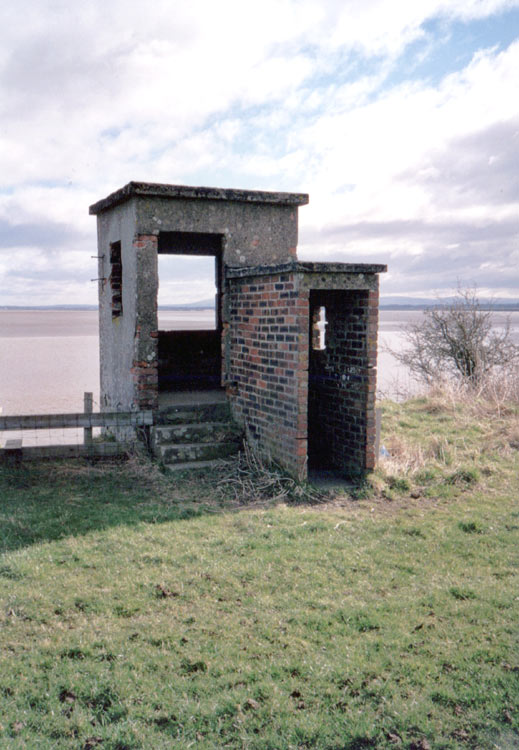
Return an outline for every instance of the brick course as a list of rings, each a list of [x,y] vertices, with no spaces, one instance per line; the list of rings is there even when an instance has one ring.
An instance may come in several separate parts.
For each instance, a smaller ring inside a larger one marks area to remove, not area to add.
[[[297,277],[294,273],[275,273],[268,276],[255,276],[231,279],[227,285],[224,306],[228,323],[224,328],[224,358],[227,364],[225,378],[236,420],[247,427],[250,438],[260,450],[300,478],[306,475],[307,437],[306,404],[308,369],[307,332],[308,310],[308,291],[296,291]]]

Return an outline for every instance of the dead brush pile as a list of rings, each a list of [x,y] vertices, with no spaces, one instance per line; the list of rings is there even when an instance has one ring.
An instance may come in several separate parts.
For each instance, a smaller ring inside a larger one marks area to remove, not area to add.
[[[242,451],[235,457],[227,461],[222,461],[215,489],[217,494],[221,499],[230,500],[238,505],[259,504],[273,504],[281,502],[292,503],[314,503],[323,502],[329,499],[328,493],[323,492],[306,484],[298,482],[259,454],[246,440]]]

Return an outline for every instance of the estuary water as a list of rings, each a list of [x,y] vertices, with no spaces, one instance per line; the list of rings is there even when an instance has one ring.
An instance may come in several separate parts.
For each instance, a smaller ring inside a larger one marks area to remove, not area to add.
[[[57,413],[83,411],[83,392],[89,391],[94,393],[94,410],[98,409],[99,393],[98,311],[36,310],[0,310],[0,406],[4,415]],[[380,314],[378,380],[379,392],[390,397],[410,389],[413,385],[408,372],[396,362],[386,348],[397,350],[403,345],[402,331],[409,323],[420,321],[422,311],[390,311],[382,310]],[[211,328],[214,324],[214,312],[210,310],[191,310],[187,311],[160,311],[159,326],[163,329],[196,329]],[[519,311],[510,314],[513,339],[519,344]],[[502,326],[507,315],[495,312],[495,326]]]
[[[83,395],[86,391],[94,393],[94,411],[99,409],[99,356],[98,311],[58,310],[0,310],[0,406],[4,415],[76,412],[83,410]],[[211,309],[190,311],[167,311],[161,314],[159,323],[163,328],[192,329],[211,328],[214,324],[214,313]]]
[[[99,344],[97,311],[59,310],[0,310],[0,407],[2,415],[41,414],[83,412],[84,392],[93,392],[94,411],[99,411]],[[164,328],[199,329],[214,327],[214,312],[210,310],[164,312],[159,321]],[[83,430],[49,430],[24,431],[23,437],[24,445],[73,444],[83,441]],[[0,434],[0,447],[7,439],[22,437],[20,433],[9,431]],[[94,435],[100,431],[95,428]]]

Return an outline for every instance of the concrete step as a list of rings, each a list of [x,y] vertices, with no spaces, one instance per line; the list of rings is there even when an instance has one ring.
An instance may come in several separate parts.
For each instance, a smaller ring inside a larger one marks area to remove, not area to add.
[[[242,431],[233,423],[228,402],[220,397],[208,400],[207,397],[162,405],[155,415],[155,423],[151,431],[152,447],[155,456],[165,467],[202,468],[210,462],[236,453],[242,445]]]
[[[155,415],[155,424],[183,424],[197,422],[213,422],[224,421],[230,419],[230,411],[229,404],[225,401],[217,401],[208,403],[200,402],[184,403],[160,408],[160,409]]]
[[[168,464],[164,464],[163,467],[166,471],[171,472],[205,469],[213,468],[219,466],[220,462],[219,458],[214,460],[181,462]]]
[[[152,432],[155,447],[167,443],[204,443],[233,441],[240,437],[241,432],[232,422],[228,421],[210,422],[196,422],[162,425],[155,426]]]
[[[186,462],[192,462],[197,461],[204,462],[210,460],[226,457],[235,453],[239,450],[241,440],[232,440],[234,441],[203,443],[169,443],[157,445],[155,456],[165,465]]]

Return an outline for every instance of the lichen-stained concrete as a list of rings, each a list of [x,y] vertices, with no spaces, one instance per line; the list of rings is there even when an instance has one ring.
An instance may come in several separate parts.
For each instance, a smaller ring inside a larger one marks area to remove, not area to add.
[[[135,205],[129,202],[99,216],[97,227],[98,235],[99,275],[99,315],[101,410],[130,410],[134,402],[134,385],[131,373],[134,357],[134,341],[137,312],[137,294],[138,260],[132,249],[134,236],[135,216]],[[122,302],[123,314],[112,319],[112,296],[110,286],[110,244],[121,241],[123,274],[122,293]]]
[[[222,259],[224,266],[243,266],[277,262],[286,262],[295,258],[297,245],[297,209],[308,202],[307,194],[263,192],[132,182],[90,207],[90,214],[97,215],[98,229],[101,384],[101,405],[103,409],[125,409],[158,408],[157,258],[159,238],[169,232],[213,235],[221,238]],[[121,242],[122,280],[122,315],[114,315],[111,283],[110,250],[111,244]]]
[[[297,207],[308,203],[308,194],[235,190],[132,182],[90,207],[90,213],[102,216],[120,206],[132,202],[134,207],[134,225],[136,234],[157,235],[163,231],[194,232],[218,234],[223,237],[224,263],[231,266],[252,265],[283,262],[295,258],[297,245]]]

